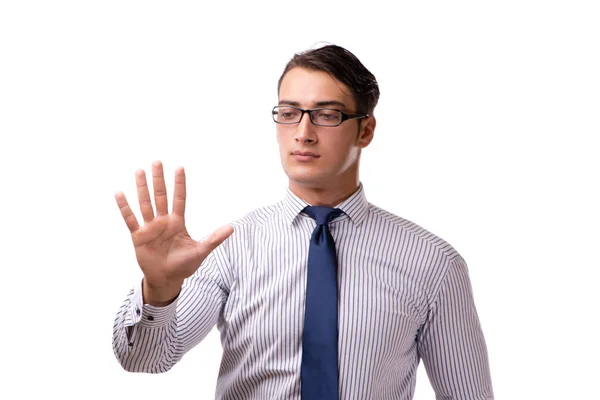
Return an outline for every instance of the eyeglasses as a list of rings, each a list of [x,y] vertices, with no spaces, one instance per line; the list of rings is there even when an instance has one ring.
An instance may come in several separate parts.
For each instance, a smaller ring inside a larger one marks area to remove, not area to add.
[[[360,119],[368,117],[368,114],[348,114],[336,109],[325,108],[305,109],[289,106],[275,106],[272,111],[273,120],[277,123],[282,124],[296,124],[300,122],[305,112],[308,113],[312,124],[319,126],[333,127],[338,126],[344,121],[352,119]]]

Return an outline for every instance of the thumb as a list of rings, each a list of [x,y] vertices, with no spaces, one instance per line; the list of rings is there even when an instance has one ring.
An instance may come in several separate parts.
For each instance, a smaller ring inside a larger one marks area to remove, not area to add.
[[[212,233],[204,240],[198,243],[198,251],[204,258],[217,247],[226,239],[232,234],[234,230],[231,225],[224,225],[216,230]]]

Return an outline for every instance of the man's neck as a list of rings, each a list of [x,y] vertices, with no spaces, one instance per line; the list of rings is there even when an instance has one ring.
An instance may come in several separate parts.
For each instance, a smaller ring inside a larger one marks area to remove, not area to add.
[[[319,188],[296,185],[290,182],[289,189],[297,196],[309,204],[315,206],[320,206],[335,207],[353,195],[359,188],[359,183],[351,187],[327,188]]]

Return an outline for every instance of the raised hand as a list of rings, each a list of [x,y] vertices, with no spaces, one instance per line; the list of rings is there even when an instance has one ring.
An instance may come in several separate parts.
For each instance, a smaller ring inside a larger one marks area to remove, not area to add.
[[[143,285],[144,302],[155,305],[166,305],[178,295],[184,279],[192,275],[208,255],[213,250],[232,234],[233,227],[226,225],[218,229],[201,242],[194,241],[186,230],[184,217],[186,197],[185,171],[181,167],[176,169],[172,213],[168,214],[168,203],[162,163],[157,161],[152,164],[152,171],[156,216],[153,208],[146,179],[145,171],[139,169],[136,173],[136,183],[140,209],[145,224],[140,226],[123,193],[119,191],[115,196],[119,208],[131,235],[138,263],[144,274]]]

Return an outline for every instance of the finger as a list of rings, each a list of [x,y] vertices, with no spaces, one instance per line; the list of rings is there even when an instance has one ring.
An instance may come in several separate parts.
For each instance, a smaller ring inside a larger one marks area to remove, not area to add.
[[[226,239],[233,233],[234,229],[231,225],[226,225],[219,228],[211,234],[203,241],[199,243],[199,249],[198,251],[201,255],[203,259]]]
[[[122,192],[119,192],[114,195],[122,216],[128,228],[131,233],[135,232],[139,227],[138,221],[129,206],[125,196]]]
[[[175,170],[174,196],[173,201],[173,213],[183,217],[185,212],[186,196],[186,186],[185,173],[184,168],[180,167]]]
[[[140,208],[143,218],[145,222],[149,222],[153,220],[154,214],[152,204],[150,199],[149,192],[146,180],[146,176],[145,171],[139,169],[136,173],[136,182],[138,197]]]
[[[166,215],[168,212],[168,202],[162,163],[159,161],[155,161],[152,165],[153,185],[154,191],[154,195],[156,211],[157,215]]]

